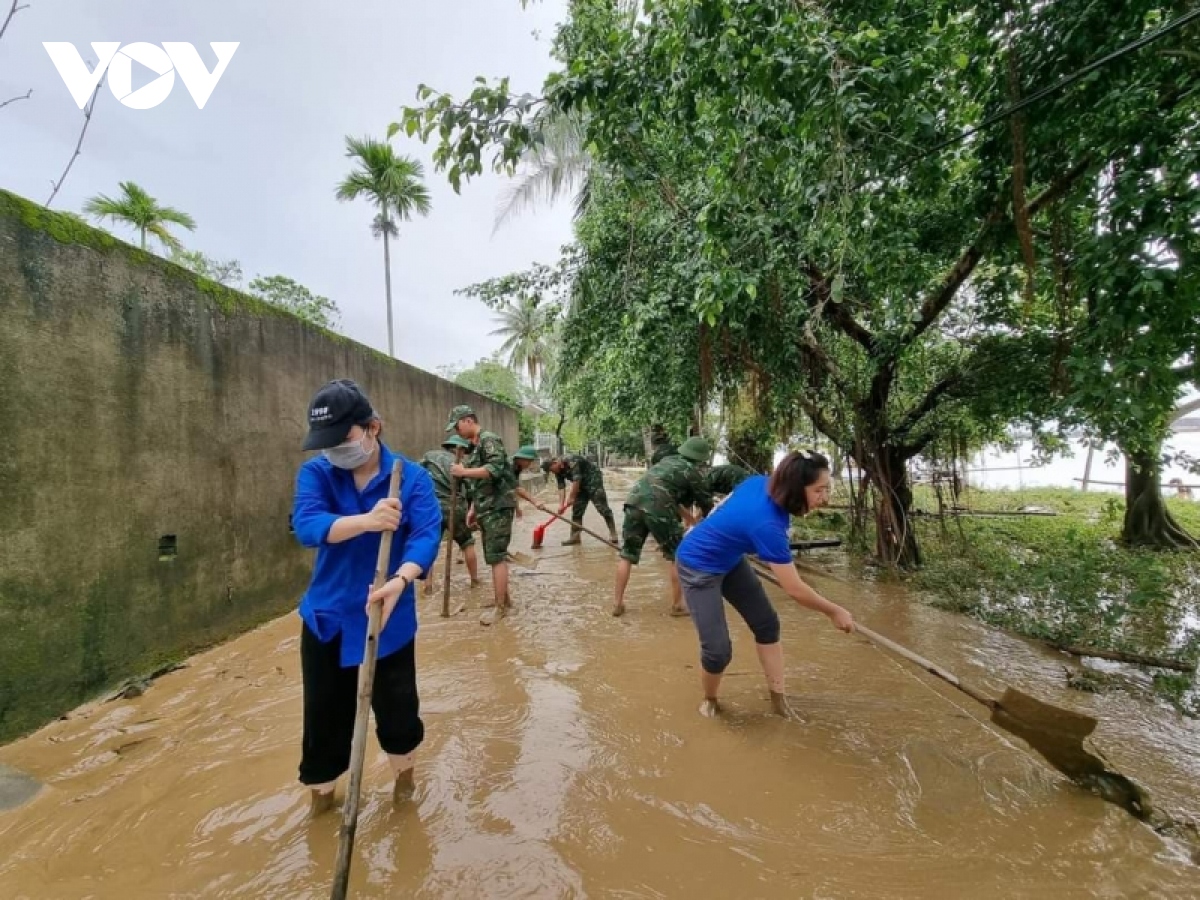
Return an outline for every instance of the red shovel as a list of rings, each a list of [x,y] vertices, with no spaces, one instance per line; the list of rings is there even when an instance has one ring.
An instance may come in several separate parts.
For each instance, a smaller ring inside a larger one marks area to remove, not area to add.
[[[558,520],[556,516],[553,516],[534,529],[533,538],[532,549],[542,549],[545,532],[548,527]],[[559,510],[559,516],[568,508],[565,504]]]

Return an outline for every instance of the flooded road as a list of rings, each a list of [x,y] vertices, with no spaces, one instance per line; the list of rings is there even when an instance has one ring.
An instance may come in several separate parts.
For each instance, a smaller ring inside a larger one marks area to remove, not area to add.
[[[723,690],[727,715],[715,721],[698,716],[698,648],[690,620],[669,618],[665,573],[656,552],[648,550],[630,585],[625,618],[609,617],[614,554],[596,541],[561,549],[563,525],[550,529],[537,572],[512,571],[517,614],[488,629],[477,624],[484,590],[468,591],[463,566],[455,566],[456,591],[469,611],[447,621],[437,616],[441,596],[421,597],[418,670],[428,737],[419,754],[416,800],[393,808],[386,761],[371,738],[351,883],[352,898],[558,898],[1200,898],[1200,870],[1176,847],[1113,806],[1078,790],[986,723],[966,699],[771,591],[782,618],[790,689],[805,724],[773,718],[748,631],[734,620],[735,658]],[[34,801],[0,816],[0,899],[151,898],[322,898],[328,896],[340,817],[331,814],[309,823],[307,793],[295,782],[301,724],[298,617],[290,615],[193,659],[134,699],[97,703],[0,750],[0,761],[46,783]],[[1005,683],[1101,718],[1095,745],[1177,817],[1200,819],[1200,725],[1117,695],[1083,695],[1065,689],[1060,656],[913,602],[894,589],[865,585],[858,589],[817,581],[817,587],[875,628],[997,694]],[[527,550],[536,512],[518,522],[513,549]]]

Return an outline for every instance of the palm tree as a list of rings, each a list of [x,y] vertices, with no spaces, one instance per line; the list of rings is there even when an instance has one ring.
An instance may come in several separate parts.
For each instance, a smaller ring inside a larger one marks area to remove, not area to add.
[[[551,112],[539,117],[535,122],[535,142],[522,156],[524,171],[502,196],[497,211],[493,233],[515,215],[542,202],[552,203],[569,191],[576,191],[574,202],[576,219],[583,214],[589,199],[589,177],[594,163],[587,149],[584,125],[579,114]]]
[[[569,191],[575,191],[574,214],[577,219],[582,216],[590,200],[590,181],[594,167],[594,161],[588,148],[585,121],[577,109],[564,113],[546,107],[537,114],[532,123],[534,140],[532,146],[522,154],[523,172],[501,198],[494,223],[493,234],[512,217],[542,201],[552,203]],[[635,0],[616,0],[614,8],[619,26],[632,30],[644,17],[641,4]]]
[[[196,226],[194,219],[188,214],[176,209],[159,205],[156,199],[135,183],[128,181],[118,183],[122,195],[114,199],[102,194],[87,200],[83,207],[83,212],[99,220],[107,219],[129,225],[139,232],[141,250],[147,247],[147,233],[157,237],[166,248],[174,250],[181,246],[180,242],[166,227],[172,223],[193,232]]]
[[[424,174],[422,164],[409,156],[396,156],[390,143],[373,139],[346,137],[346,156],[355,160],[357,165],[336,189],[336,197],[344,202],[366,197],[378,210],[372,224],[372,232],[383,239],[385,266],[385,281],[389,355],[394,356],[393,323],[389,240],[398,234],[397,221],[410,221],[415,214],[428,215],[431,210],[430,194],[423,182]]]
[[[540,306],[538,297],[528,295],[520,297],[516,304],[509,300],[500,310],[500,315],[494,319],[501,327],[492,331],[491,335],[506,338],[498,352],[508,355],[509,366],[514,369],[524,368],[528,372],[532,389],[536,390],[539,372],[543,370],[548,360],[546,338],[550,323],[546,309]]]

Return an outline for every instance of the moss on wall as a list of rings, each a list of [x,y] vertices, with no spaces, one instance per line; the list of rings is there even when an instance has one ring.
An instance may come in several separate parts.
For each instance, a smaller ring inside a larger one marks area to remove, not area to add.
[[[335,377],[358,379],[385,420],[388,445],[413,458],[441,442],[447,411],[457,403],[473,403],[489,426],[516,445],[516,413],[423,371],[307,324],[285,311],[214,283],[67,217],[0,191],[0,391],[0,600],[0,741],[24,733],[125,680],[293,608],[307,583],[312,557],[289,534],[288,518],[309,399],[318,386]],[[160,542],[173,535],[176,553],[160,559]]]

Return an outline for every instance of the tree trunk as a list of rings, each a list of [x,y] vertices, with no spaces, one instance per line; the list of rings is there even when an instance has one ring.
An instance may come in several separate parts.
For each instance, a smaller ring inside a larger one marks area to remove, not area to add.
[[[648,465],[653,453],[653,427],[647,426],[642,429],[643,444],[646,461]]]
[[[862,453],[861,463],[867,472],[869,481],[875,490],[876,555],[881,562],[904,569],[914,569],[921,565],[922,559],[911,515],[913,497],[907,469],[907,459],[888,447],[878,452]]]
[[[845,462],[840,449],[837,444],[830,442],[828,457],[830,461],[831,470],[831,474],[834,480],[841,482],[844,480],[844,470]]]
[[[563,454],[563,441],[561,435],[561,431],[565,423],[565,416],[560,412],[560,420],[556,428],[555,435],[555,455],[561,457]]]
[[[385,261],[385,283],[387,314],[388,348],[389,356],[395,358],[394,345],[392,293],[390,270],[390,256],[389,237],[386,226],[382,232]],[[388,222],[386,206],[383,211],[385,227]]]
[[[1126,545],[1156,549],[1198,549],[1197,543],[1172,517],[1164,502],[1160,488],[1161,462],[1158,452],[1126,451],[1126,483],[1125,488],[1126,508],[1121,538]]]
[[[727,440],[730,452],[730,462],[748,469],[756,473],[769,473],[773,470],[774,441],[764,440],[762,431],[751,428],[737,428],[729,433]]]

